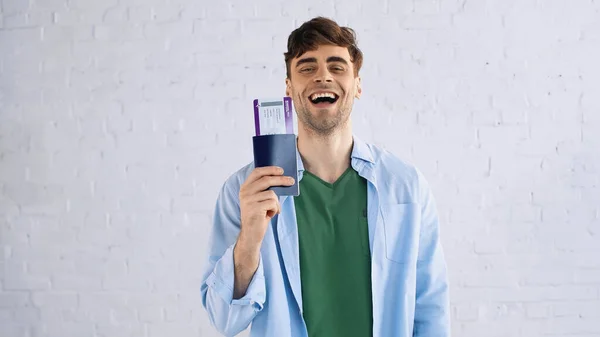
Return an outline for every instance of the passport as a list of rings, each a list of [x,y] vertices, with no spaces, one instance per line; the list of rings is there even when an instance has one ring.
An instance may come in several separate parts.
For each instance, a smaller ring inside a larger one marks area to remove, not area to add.
[[[253,141],[254,163],[255,167],[273,166],[277,166],[284,169],[284,176],[288,176],[294,178],[294,185],[288,186],[275,186],[268,188],[274,191],[278,196],[299,196],[298,173],[296,153],[297,145],[296,134],[271,134],[269,135],[261,135],[253,137]]]

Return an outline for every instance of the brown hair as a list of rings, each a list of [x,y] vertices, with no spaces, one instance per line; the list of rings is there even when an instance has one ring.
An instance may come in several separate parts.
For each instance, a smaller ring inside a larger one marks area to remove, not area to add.
[[[322,17],[316,17],[304,23],[290,34],[287,45],[288,51],[284,53],[287,77],[290,78],[290,70],[291,60],[303,54],[308,51],[316,50],[321,45],[336,45],[342,47],[347,47],[352,61],[354,65],[354,73],[356,77],[362,65],[363,55],[356,42],[356,35],[353,29],[339,26],[336,22],[330,19]]]

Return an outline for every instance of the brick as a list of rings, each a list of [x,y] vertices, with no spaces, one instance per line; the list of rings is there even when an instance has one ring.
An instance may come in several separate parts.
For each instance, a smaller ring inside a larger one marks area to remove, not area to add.
[[[459,335],[464,336],[475,336],[482,335],[498,337],[507,336],[513,336],[518,335],[519,331],[519,327],[515,324],[515,320],[512,321],[513,324],[508,324],[504,321],[491,321],[487,320],[483,321],[473,322],[467,325],[466,324],[461,327],[460,326]]]
[[[157,337],[172,333],[180,336],[191,335],[198,335],[200,332],[198,327],[194,324],[178,324],[168,323],[153,323],[148,325],[148,337]]]
[[[3,334],[6,334],[6,336],[15,337],[29,337],[29,326],[23,323],[7,322],[8,323],[3,323],[2,328]]]
[[[134,273],[134,275],[122,273],[111,273],[109,277],[104,277],[102,281],[102,288],[106,290],[113,291],[117,290],[126,291],[150,291],[152,288],[151,281],[143,278],[137,277]]]
[[[79,300],[78,311],[74,313],[74,318],[77,320],[83,319],[85,321],[89,318],[94,320],[107,322],[111,320],[112,315],[111,310],[118,310],[127,307],[127,296],[122,292],[102,290],[104,291],[88,291],[79,295],[78,298]]]
[[[62,26],[66,26],[79,25],[86,21],[84,19],[81,13],[75,10],[67,9],[61,9],[53,13],[53,23]]]
[[[83,0],[69,0],[69,7],[75,9],[81,10],[85,9],[87,10],[101,12],[109,8],[111,8],[117,5],[119,1],[117,0],[110,0],[100,3],[95,3],[91,4]],[[59,1],[61,0],[54,0]]]
[[[159,22],[173,22],[180,21],[183,11],[183,5],[171,4],[157,3],[152,6],[152,10],[153,20]]]
[[[589,284],[591,285],[596,284],[596,285],[600,284],[600,269],[580,269],[575,272],[574,281],[574,283],[579,284]]]
[[[32,302],[36,307],[45,308],[69,309],[78,307],[78,296],[76,292],[68,292],[46,291],[38,291],[32,293]]]
[[[123,4],[108,8],[104,11],[103,16],[103,22],[109,24],[114,23],[118,23],[127,21],[128,17],[128,8]]]
[[[526,126],[515,125],[513,126],[483,127],[480,127],[478,133],[481,144],[481,148],[488,151],[493,151],[497,153],[501,151],[513,150],[517,148],[521,143],[529,138],[529,130]]]
[[[101,279],[95,276],[91,276],[78,274],[56,274],[51,277],[51,289],[58,291],[91,291],[100,290],[102,287],[101,283]]]
[[[163,321],[164,314],[163,309],[162,307],[155,306],[157,307],[143,307],[139,309],[139,319],[141,322],[145,322],[149,323],[154,322],[159,322]]]
[[[547,318],[552,316],[551,315],[552,305],[551,305],[547,303],[530,303],[526,304],[526,314],[528,318],[537,319]]]
[[[30,245],[17,245],[10,247],[10,258],[16,261],[22,261],[27,259],[38,260],[40,259],[40,250],[36,251],[31,249]],[[62,247],[56,247],[49,246],[44,249],[43,253],[45,258],[57,260],[60,259],[60,256],[63,251]]]
[[[148,22],[153,20],[153,11],[151,5],[141,5],[139,6],[131,6],[127,8],[127,17],[130,22],[139,23],[143,23]]]
[[[145,307],[159,307],[166,303],[172,303],[176,302],[179,298],[177,294],[166,292],[157,293],[141,292],[128,292],[125,298],[127,305],[134,307],[140,308]]]
[[[71,26],[64,26],[54,25],[43,27],[42,41],[52,46],[55,53],[58,45],[63,48],[58,50],[66,50],[69,54],[59,58],[61,66],[70,69],[70,67],[76,67],[81,64],[90,65],[91,61],[79,55],[79,54],[73,56],[74,50],[78,50],[81,42],[93,40],[94,27],[90,25],[78,25],[76,30]],[[76,42],[74,47],[69,46],[69,41],[73,41]],[[63,61],[69,60],[68,64]],[[61,104],[65,102],[57,102]]]
[[[9,264],[5,266],[4,284],[3,285],[5,290],[13,291],[18,290],[45,290],[50,289],[50,280],[48,276],[33,276],[28,274],[22,265]]]
[[[36,308],[17,308],[14,312],[14,322],[24,324],[39,324],[41,321],[40,310]]]
[[[50,321],[44,323],[44,336],[53,337],[58,337],[67,335],[72,336],[80,336],[87,335],[94,331],[95,327],[95,323],[91,322],[74,322],[54,321]]]
[[[31,305],[31,298],[29,293],[24,291],[2,291],[0,294],[0,308],[12,308],[10,309],[25,307]]]
[[[542,212],[543,208],[539,206],[528,204],[521,204],[523,203],[517,204],[516,203],[511,206],[511,218],[515,221],[519,221],[529,223],[538,223],[542,222]]]
[[[173,322],[188,323],[192,322],[194,316],[191,308],[181,308],[179,302],[175,305],[171,306],[164,306],[164,318],[165,322]]]
[[[178,21],[163,23],[148,24],[144,25],[143,32],[144,38],[151,39],[167,39],[176,37],[189,36],[194,32],[195,28],[195,23],[189,19],[185,21]]]
[[[95,227],[85,227],[77,234],[77,239],[80,243],[101,249],[104,247],[108,247],[108,244],[119,245],[123,245],[126,240],[126,235],[122,229],[116,229],[108,228],[100,224],[95,224]],[[81,267],[92,272],[94,268],[88,268],[86,265],[88,261],[97,259],[94,257],[88,256],[84,259],[80,257],[74,259],[77,267]],[[124,265],[123,261],[106,261],[103,259],[98,259],[100,261],[93,261],[97,264],[103,265],[110,264],[116,267]]]
[[[203,3],[197,2],[186,2],[183,6],[182,10],[180,14],[181,18],[185,20],[192,19],[197,19],[206,17],[206,12],[207,10]]]
[[[536,285],[545,286],[558,286],[566,284],[570,284],[574,283],[574,275],[573,271],[568,271],[562,268],[560,271],[552,269],[532,269],[526,272],[522,272],[520,276],[520,284],[528,286]]]
[[[456,319],[460,321],[476,321],[480,318],[479,311],[480,310],[478,306],[474,305],[457,305],[454,307]]]
[[[8,29],[13,28],[17,28],[32,27],[28,24],[27,19],[27,14],[25,13],[13,13],[15,14],[11,14],[3,16],[3,27]]]
[[[14,318],[14,314],[15,310],[11,308],[10,309],[6,308],[2,308],[1,310],[0,308],[0,323],[2,323],[11,322]]]
[[[240,18],[267,17],[279,17],[282,9],[277,5],[271,4],[264,2],[265,3],[242,2],[238,2],[234,3],[231,3],[230,8],[231,17]]]
[[[26,12],[30,7],[30,2],[28,1],[3,1],[2,6],[2,13],[10,15],[10,14]]]
[[[193,30],[194,34],[203,35],[210,35],[210,32],[216,30],[221,31],[223,37],[235,36],[241,34],[245,30],[253,31],[256,28],[261,24],[263,24],[263,29],[273,27],[264,27],[269,21],[247,20],[230,19],[226,20],[217,20],[209,18],[205,18],[201,19],[193,20]]]
[[[562,334],[566,334],[570,333],[574,335],[577,334],[584,334],[589,333],[596,334],[600,333],[600,327],[598,325],[596,320],[586,320],[579,317],[556,317],[550,321],[550,322],[543,331],[543,333],[550,334],[550,333],[559,335]]]
[[[442,3],[444,1],[434,0],[423,0],[421,1],[415,1],[414,4],[414,13],[425,14],[440,14]]]
[[[31,26],[40,26],[51,25],[53,22],[53,15],[52,11],[44,10],[35,10],[33,11],[29,11],[27,14],[27,24]]]
[[[502,254],[504,250],[504,242],[496,236],[494,237],[482,237],[478,238],[475,242],[475,254]]]
[[[564,233],[561,236],[556,238],[555,242],[556,248],[562,251],[592,252],[600,252],[600,240],[597,236],[593,236],[588,232],[581,231],[574,233]]]
[[[494,321],[509,320],[523,317],[525,312],[524,303],[509,303],[502,301],[498,302],[494,301],[486,305],[482,306],[481,311],[481,321],[489,320]]]
[[[554,317],[568,317],[591,318],[596,318],[600,317],[600,301],[596,300],[581,301],[559,302],[552,304],[552,310]]]
[[[135,309],[119,308],[115,308],[110,311],[110,312],[112,320],[118,324],[127,324],[128,322],[132,322],[137,320],[137,310]]]
[[[495,271],[490,272],[481,272],[471,273],[464,281],[464,286],[470,288],[475,287],[488,288],[507,288],[516,286],[518,282],[518,276],[515,272],[511,272],[507,271],[501,275],[497,275]]]
[[[552,240],[545,238],[541,238],[532,233],[530,234],[517,234],[507,243],[506,250],[507,254],[514,256],[519,256],[525,254],[550,254],[554,252],[555,248],[552,243]],[[521,227],[531,226],[531,224],[525,223],[513,223],[514,227],[523,226]],[[530,232],[534,232],[534,229],[531,229]],[[533,225],[534,228],[537,225]]]
[[[37,214],[56,214],[65,208],[64,197],[61,197],[64,192],[62,187],[58,185],[43,184],[25,183],[16,184],[12,183],[5,185],[5,191],[14,198],[15,201],[20,205],[22,210],[28,213]]]
[[[19,205],[12,200],[13,199],[6,197],[8,196],[0,196],[0,214],[11,215],[18,215],[19,213]]]
[[[406,18],[401,21],[401,28],[420,30],[433,30],[444,29],[451,26],[451,15],[423,14],[416,13],[406,17]]]
[[[489,156],[475,155],[471,153],[463,153],[465,154],[441,156],[438,159],[438,170],[446,175],[448,175],[458,180],[464,179],[464,177],[477,178],[484,178],[489,176],[491,161]],[[469,160],[471,164],[466,167],[463,164],[465,159]]]
[[[101,324],[97,324],[95,332],[98,337],[123,337],[146,336],[146,326],[139,324],[112,324],[105,323]]]
[[[128,41],[139,40],[144,37],[144,30],[143,26],[139,25],[134,25],[127,23],[117,23],[119,24],[99,25],[95,25],[93,28],[93,35],[95,40],[104,41]]]

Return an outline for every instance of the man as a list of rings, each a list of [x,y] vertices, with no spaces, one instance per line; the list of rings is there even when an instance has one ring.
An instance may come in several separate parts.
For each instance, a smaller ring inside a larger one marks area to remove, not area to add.
[[[286,95],[292,98],[298,119],[297,154],[300,195],[296,197],[277,197],[268,187],[292,184],[292,178],[283,176],[277,167],[256,168],[250,163],[230,177],[221,189],[216,205],[208,261],[201,287],[202,301],[212,324],[224,335],[232,337],[252,325],[251,336],[308,336],[312,337],[393,336],[445,337],[450,335],[447,272],[440,241],[436,206],[426,181],[418,170],[378,147],[363,142],[353,135],[350,116],[354,100],[362,94],[359,72],[362,62],[362,53],[356,45],[354,31],[325,18],[319,17],[307,22],[291,33],[285,58],[287,70]]]

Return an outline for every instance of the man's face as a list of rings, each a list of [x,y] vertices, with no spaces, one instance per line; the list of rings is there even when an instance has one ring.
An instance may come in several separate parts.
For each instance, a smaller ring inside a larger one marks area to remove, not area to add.
[[[354,66],[350,60],[350,56],[347,48],[329,45],[323,45],[314,51],[309,51],[292,60],[290,66],[290,78],[286,79],[286,95],[292,98],[299,120],[304,126],[320,135],[327,135],[331,134],[348,121],[355,97],[359,98],[361,93],[360,78],[354,76]]]

